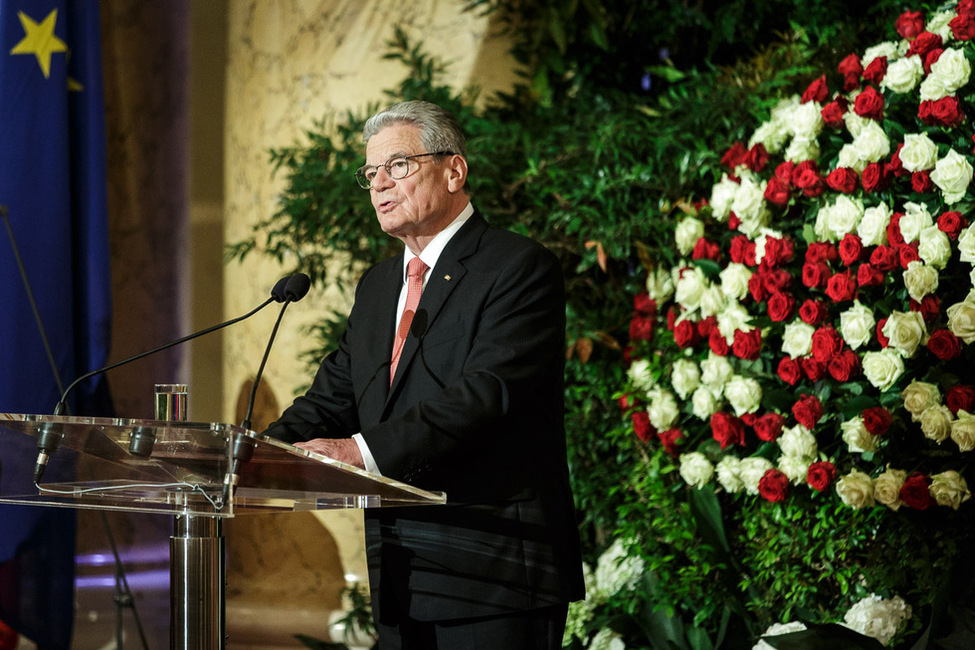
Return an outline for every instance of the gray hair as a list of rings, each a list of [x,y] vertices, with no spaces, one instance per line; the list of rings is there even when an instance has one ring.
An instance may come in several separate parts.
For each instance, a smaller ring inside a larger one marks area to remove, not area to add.
[[[467,157],[466,142],[458,121],[452,113],[435,104],[419,100],[413,100],[395,104],[370,117],[365,124],[363,130],[363,141],[367,143],[371,137],[387,127],[400,124],[408,124],[418,127],[422,144],[429,152],[448,151]]]

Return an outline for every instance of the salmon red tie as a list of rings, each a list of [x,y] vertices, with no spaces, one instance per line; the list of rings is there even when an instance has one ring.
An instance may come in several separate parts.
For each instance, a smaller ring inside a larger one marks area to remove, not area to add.
[[[407,298],[397,331],[396,338],[394,344],[390,370],[390,384],[392,382],[405,341],[409,333],[411,324],[422,292],[423,284],[423,275],[428,269],[427,265],[418,257],[414,257],[408,264],[407,273]]]

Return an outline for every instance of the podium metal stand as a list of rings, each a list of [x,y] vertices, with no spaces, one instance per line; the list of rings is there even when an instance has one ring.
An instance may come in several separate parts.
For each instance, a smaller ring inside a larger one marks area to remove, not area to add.
[[[167,514],[174,517],[174,533],[170,543],[171,583],[170,648],[222,648],[226,646],[225,617],[225,542],[221,528],[225,518],[255,513],[445,504],[445,494],[421,490],[229,424],[38,415],[0,413],[0,439],[11,458],[0,458],[5,474],[11,471],[14,459],[21,465],[36,457],[38,437],[58,440],[48,465],[75,464],[78,481],[40,484],[40,490],[33,481],[33,464],[14,472],[14,487],[0,496],[0,503]],[[253,447],[253,456],[239,467],[236,490],[225,489],[232,480],[234,446]]]

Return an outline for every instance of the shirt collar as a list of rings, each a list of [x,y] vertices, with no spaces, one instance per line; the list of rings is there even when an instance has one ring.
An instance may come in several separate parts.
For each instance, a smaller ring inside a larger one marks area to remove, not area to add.
[[[441,254],[449,241],[463,225],[473,214],[474,210],[472,205],[470,201],[456,218],[427,244],[419,256],[428,268],[434,268]],[[416,256],[407,247],[405,251],[402,272],[404,284],[407,280],[407,269],[409,262]]]

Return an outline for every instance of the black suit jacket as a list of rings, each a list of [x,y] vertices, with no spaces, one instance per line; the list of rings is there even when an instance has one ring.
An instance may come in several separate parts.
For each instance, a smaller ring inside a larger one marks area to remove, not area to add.
[[[448,505],[366,510],[366,537],[374,615],[382,621],[382,603],[392,597],[417,620],[440,620],[484,616],[568,602],[584,597],[578,534],[567,471],[563,414],[565,298],[560,265],[554,255],[532,240],[489,226],[476,212],[451,239],[430,274],[391,387],[389,366],[403,270],[402,254],[370,269],[362,276],[340,346],[322,362],[311,388],[268,429],[268,434],[289,442],[362,433],[383,475],[424,489],[447,492]]]

